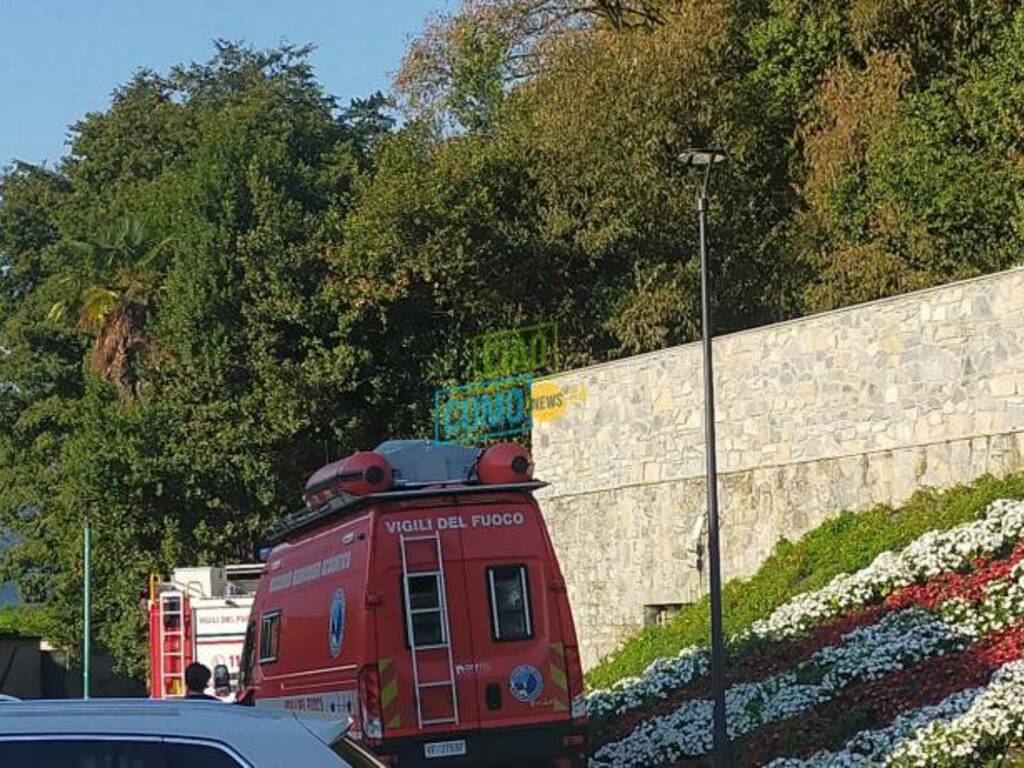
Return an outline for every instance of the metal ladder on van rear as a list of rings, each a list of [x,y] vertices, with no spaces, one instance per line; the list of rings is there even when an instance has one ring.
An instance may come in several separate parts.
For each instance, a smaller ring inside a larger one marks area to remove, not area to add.
[[[400,539],[405,615],[409,644],[411,650],[418,722],[420,728],[427,725],[459,724],[459,710],[452,649],[442,548],[439,532],[434,534],[412,535],[401,534]],[[437,576],[439,607],[413,609],[410,597],[410,580],[418,576]],[[447,687],[451,694],[452,712],[450,716],[423,719],[422,694],[424,690]],[[429,645],[417,645],[413,621],[414,615],[439,611],[441,627],[441,642]],[[422,682],[420,668],[420,656],[426,652],[446,651],[448,675],[446,679]],[[409,571],[408,544],[413,542],[433,542],[436,569]]]

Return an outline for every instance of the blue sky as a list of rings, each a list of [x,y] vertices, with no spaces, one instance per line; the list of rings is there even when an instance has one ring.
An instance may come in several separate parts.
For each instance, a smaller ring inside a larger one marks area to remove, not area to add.
[[[284,42],[318,45],[311,59],[325,88],[346,103],[351,98],[387,89],[409,37],[420,29],[430,12],[456,9],[456,0],[161,0],[0,0],[0,169],[15,159],[31,162],[56,161],[64,154],[68,127],[89,111],[105,109],[114,86],[125,82],[140,66],[164,72],[173,64],[210,58],[214,38],[240,39],[262,48]]]

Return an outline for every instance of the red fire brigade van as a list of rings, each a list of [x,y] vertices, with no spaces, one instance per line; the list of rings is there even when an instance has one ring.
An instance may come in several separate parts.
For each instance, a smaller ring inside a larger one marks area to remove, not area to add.
[[[350,733],[390,764],[401,766],[543,766],[573,768],[584,764],[586,726],[581,667],[566,588],[538,506],[531,492],[545,484],[533,480],[529,452],[508,443],[481,449],[410,440],[389,442],[326,466],[310,477],[304,496],[308,509],[275,530],[248,628],[241,672],[244,696],[257,704],[354,719]]]

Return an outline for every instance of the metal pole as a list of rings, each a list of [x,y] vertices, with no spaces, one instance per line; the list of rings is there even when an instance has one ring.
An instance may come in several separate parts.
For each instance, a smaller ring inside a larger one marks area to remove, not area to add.
[[[718,507],[712,352],[712,332],[709,277],[706,238],[706,218],[707,200],[706,183],[698,193],[701,264],[703,345],[707,484],[709,584],[711,621],[711,673],[714,704],[713,723],[713,755],[715,768],[729,768],[732,764],[726,725],[724,663],[724,645],[722,616]]]
[[[83,650],[83,698],[87,700],[90,696],[91,629],[91,528],[88,520],[86,520],[84,530],[84,627]]]

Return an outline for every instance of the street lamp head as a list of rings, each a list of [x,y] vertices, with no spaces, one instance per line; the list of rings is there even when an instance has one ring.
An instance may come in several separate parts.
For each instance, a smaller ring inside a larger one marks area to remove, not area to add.
[[[685,165],[689,167],[696,166],[707,166],[720,163],[728,159],[728,155],[725,149],[719,148],[690,148],[682,152],[679,156],[679,160]]]
[[[723,148],[690,148],[682,152],[678,157],[679,161],[688,169],[690,174],[698,184],[698,206],[702,211],[706,206],[706,198],[712,167],[728,159],[728,152]]]

